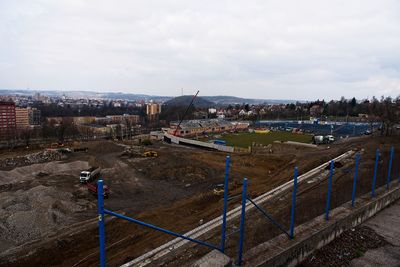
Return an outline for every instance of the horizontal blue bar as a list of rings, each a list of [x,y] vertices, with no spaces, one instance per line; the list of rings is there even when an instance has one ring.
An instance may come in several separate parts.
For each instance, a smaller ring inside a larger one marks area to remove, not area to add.
[[[118,218],[144,226],[155,230],[181,238],[201,245],[208,247],[212,249],[220,250],[221,249],[211,244],[188,237],[168,230],[158,227],[154,225],[143,222],[123,215],[114,212],[106,209],[104,209],[104,213],[114,216]]]

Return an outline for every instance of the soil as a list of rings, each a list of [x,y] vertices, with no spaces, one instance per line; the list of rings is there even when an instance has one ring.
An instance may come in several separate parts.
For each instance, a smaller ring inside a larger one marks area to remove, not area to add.
[[[223,182],[225,163],[225,153],[183,147],[160,143],[156,143],[145,149],[157,151],[158,158],[131,157],[121,156],[127,146],[109,141],[99,141],[81,144],[90,148],[87,152],[71,153],[62,161],[15,168],[0,176],[0,184],[9,184],[0,189],[1,222],[9,220],[20,228],[14,228],[6,224],[0,224],[0,243],[5,245],[0,246],[0,265],[9,266],[98,266],[98,249],[96,197],[90,194],[78,180],[80,170],[87,166],[100,166],[102,178],[111,190],[110,197],[105,200],[105,208],[178,232],[185,232],[220,215],[222,208],[222,196],[212,193],[215,186]],[[325,146],[315,149],[287,148],[281,146],[271,154],[233,154],[231,162],[230,189],[231,196],[240,194],[243,177],[249,177],[249,195],[253,198],[291,179],[294,167],[298,166],[301,174],[351,149],[364,149],[360,169],[360,176],[357,195],[370,191],[370,177],[375,155],[374,150],[379,146],[383,154],[382,162],[387,162],[389,144],[397,144],[395,151],[399,151],[399,140],[388,138],[368,138],[353,139],[336,145]],[[118,219],[113,219],[106,222],[107,266],[117,266],[159,246],[174,238]],[[326,191],[326,182],[316,182],[299,186],[296,224],[301,223],[323,213]],[[249,223],[246,227],[246,249],[278,235],[279,231],[268,223],[259,213],[249,214]],[[351,193],[351,164],[344,162],[335,171],[332,208],[349,200]],[[291,195],[277,197],[265,206],[276,219],[287,224]],[[196,245],[187,254],[190,259],[182,258],[180,262],[187,263],[209,251]],[[227,254],[233,257],[236,253],[237,233],[228,237]],[[378,186],[384,183],[387,167],[383,165],[379,172]],[[234,232],[239,222],[233,220],[228,226],[228,232]],[[230,201],[229,207],[234,208],[240,200]],[[16,211],[22,212],[19,219],[12,220]],[[217,234],[209,241],[218,244]],[[179,261],[171,261],[170,266],[176,266]],[[14,203],[7,207],[2,201]],[[31,236],[29,226],[35,225]],[[15,179],[9,179],[12,172]]]

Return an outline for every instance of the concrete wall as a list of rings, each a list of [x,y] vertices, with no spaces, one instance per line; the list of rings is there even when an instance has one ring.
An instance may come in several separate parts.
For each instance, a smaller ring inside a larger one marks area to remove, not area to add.
[[[329,243],[345,231],[358,225],[374,215],[381,210],[400,198],[400,187],[396,186],[387,192],[384,187],[377,189],[377,198],[371,198],[370,193],[358,198],[355,209],[351,207],[350,202],[331,211],[329,221],[325,221],[324,214],[306,223],[301,225],[295,229],[295,240],[290,240],[283,234],[269,241],[259,245],[249,250],[244,256],[245,266],[296,266],[315,250]]]
[[[215,150],[222,151],[230,153],[234,152],[234,147],[227,146],[210,143],[194,140],[183,138],[171,135],[167,133],[164,133],[164,137],[165,136],[170,139],[172,143],[186,145],[190,145],[202,147],[209,149],[213,149]]]

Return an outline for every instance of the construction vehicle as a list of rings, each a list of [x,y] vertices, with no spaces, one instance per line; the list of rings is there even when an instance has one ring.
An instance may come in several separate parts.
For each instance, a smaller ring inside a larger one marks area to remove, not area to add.
[[[88,147],[82,147],[78,148],[73,148],[73,152],[87,152],[88,151]]]
[[[145,157],[158,157],[158,153],[155,151],[146,151],[148,152],[144,152],[143,155]]]
[[[223,194],[224,190],[224,184],[217,184],[213,190],[213,192],[215,195],[219,195]]]
[[[328,135],[324,137],[325,142],[327,143],[331,143],[335,141],[335,139],[333,135]]]
[[[93,194],[97,195],[97,186],[96,184],[88,183],[86,185],[89,192],[93,193]],[[103,195],[106,199],[109,195],[110,191],[108,186],[107,185],[103,185]]]
[[[65,154],[70,153],[73,151],[69,148],[63,147],[65,148],[60,148],[59,147],[58,152]]]
[[[80,182],[83,183],[87,183],[96,179],[100,174],[100,167],[92,167],[86,170],[82,171],[81,170],[80,177]]]
[[[333,135],[321,136],[323,135],[317,135],[319,136],[314,136],[313,139],[313,143],[318,145],[321,144],[327,144],[331,143],[335,141],[335,139]]]
[[[313,136],[313,143],[317,145],[319,144],[323,144],[324,142],[324,137],[321,135],[316,135],[318,136]]]

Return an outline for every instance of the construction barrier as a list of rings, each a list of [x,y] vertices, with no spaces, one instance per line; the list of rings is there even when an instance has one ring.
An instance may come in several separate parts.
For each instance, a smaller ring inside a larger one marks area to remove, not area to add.
[[[106,267],[106,257],[105,234],[105,214],[137,224],[160,232],[184,239],[189,241],[209,248],[218,250],[224,252],[225,248],[226,228],[226,215],[227,211],[228,191],[230,162],[230,158],[228,155],[226,158],[225,176],[224,179],[224,200],[222,230],[221,241],[219,246],[218,246],[202,241],[171,231],[136,219],[126,216],[104,208],[104,203],[103,180],[99,179],[97,182],[98,212],[98,217],[100,253],[100,267]]]
[[[295,211],[296,205],[297,177],[297,168],[295,168],[294,183],[292,198],[292,206],[290,224],[290,232],[288,232],[270,215],[262,208],[258,205],[247,195],[248,179],[246,178],[243,179],[242,199],[242,207],[240,219],[240,235],[238,245],[238,254],[236,264],[240,266],[243,262],[243,250],[245,226],[246,201],[248,201],[252,204],[269,220],[280,230],[287,235],[290,239],[294,238]],[[329,165],[328,188],[326,200],[325,216],[325,220],[329,220],[329,214],[331,207],[332,184],[335,165],[334,160],[331,160]],[[357,153],[355,159],[355,167],[353,180],[352,197],[352,206],[354,209],[354,204],[356,197],[356,192],[357,182],[360,160],[360,153]],[[376,150],[374,169],[372,182],[371,197],[375,197],[375,192],[378,169],[381,156],[379,149]],[[389,190],[390,185],[394,155],[394,149],[393,145],[390,149],[390,154],[388,172],[386,182],[386,190]],[[400,176],[398,173],[398,182],[400,185]]]
[[[105,222],[104,218],[105,214],[134,223],[158,231],[193,242],[211,249],[215,249],[223,253],[225,252],[226,234],[227,225],[228,201],[236,196],[229,198],[229,194],[228,190],[229,186],[230,166],[230,157],[227,155],[225,165],[224,187],[223,202],[223,213],[221,217],[222,221],[221,239],[219,245],[215,245],[150,224],[112,211],[104,208],[103,181],[99,180],[97,184],[98,202],[98,217],[100,252],[100,266],[106,266],[105,227]],[[256,208],[261,214],[290,239],[295,239],[295,223],[296,205],[298,181],[298,168],[295,166],[293,179],[292,202],[290,216],[290,223],[289,230],[286,230],[267,210],[256,203],[256,199],[249,198],[247,191],[248,185],[248,178],[243,178],[242,198],[241,205],[239,233],[238,247],[236,264],[240,266],[243,262],[243,246],[245,238],[246,214],[246,207],[248,203]],[[325,220],[329,220],[329,215],[331,208],[332,186],[335,167],[335,161],[331,160],[329,163],[328,187],[326,199],[325,214]],[[354,209],[354,205],[356,198],[356,194],[357,182],[361,157],[360,153],[355,154],[355,166],[352,186],[351,205]],[[375,191],[379,162],[381,155],[379,149],[376,150],[374,168],[372,180],[371,197],[375,197]],[[393,145],[390,149],[388,171],[386,179],[386,189],[389,190],[392,179],[394,152]],[[400,184],[400,176],[397,172],[398,183]],[[350,168],[350,173],[353,172]]]

